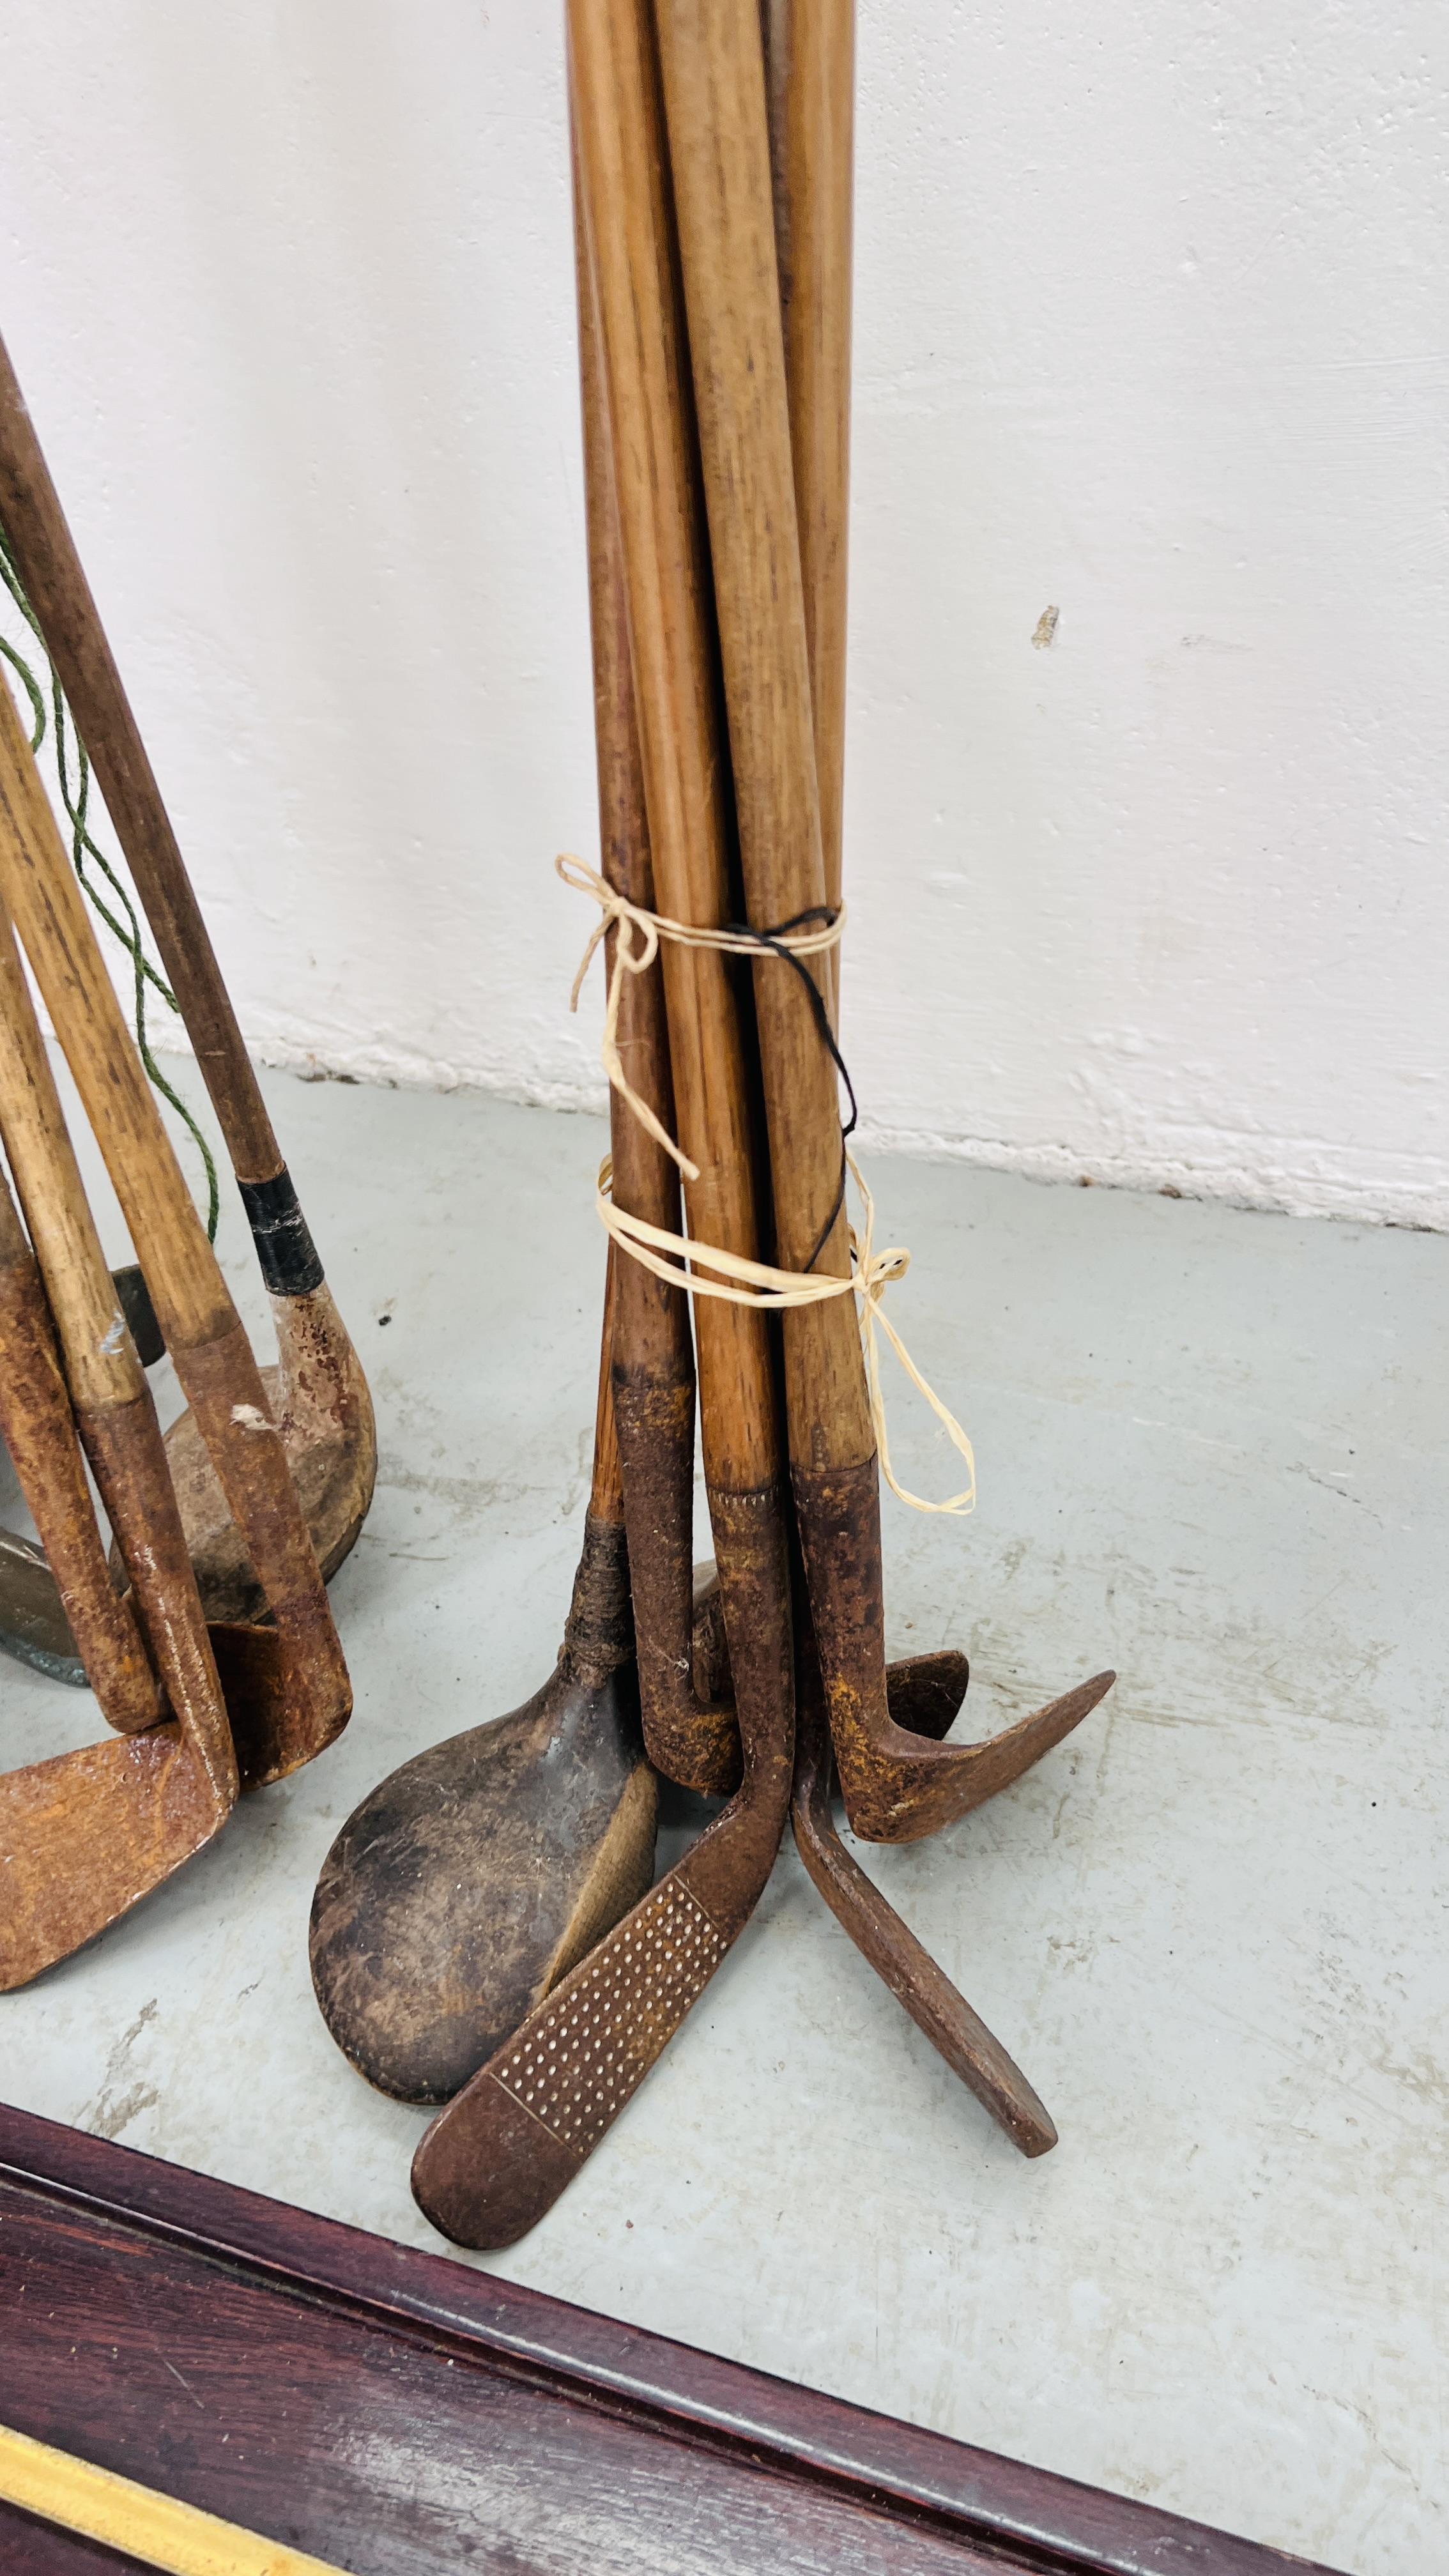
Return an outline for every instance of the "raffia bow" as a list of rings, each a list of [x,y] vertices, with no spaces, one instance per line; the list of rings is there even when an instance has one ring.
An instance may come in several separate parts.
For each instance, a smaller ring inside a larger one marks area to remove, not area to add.
[[[893,1493],[913,1510],[962,1516],[975,1508],[975,1461],[969,1438],[917,1367],[883,1306],[886,1288],[906,1275],[912,1256],[901,1246],[874,1251],[875,1204],[853,1157],[846,1153],[847,1168],[860,1198],[864,1223],[849,1228],[852,1270],[845,1276],[783,1270],[661,1229],[616,1207],[612,1198],[612,1157],[600,1166],[596,1204],[601,1221],[615,1244],[659,1278],[686,1293],[781,1314],[849,1294],[857,1297],[866,1364],[869,1402],[882,1471]],[[844,907],[828,926],[769,939],[744,931],[697,928],[632,904],[577,856],[563,853],[554,863],[561,880],[596,900],[601,911],[572,987],[571,1009],[576,1010],[588,966],[611,927],[619,931],[608,985],[601,1057],[611,1085],[690,1182],[700,1173],[627,1079],[616,1039],[624,974],[646,972],[656,960],[662,939],[692,948],[749,956],[770,955],[785,943],[799,956],[818,954],[837,943],[843,925]],[[943,1502],[920,1497],[901,1486],[892,1469],[879,1365],[878,1332],[883,1332],[909,1378],[930,1405],[969,1468],[968,1487]]]

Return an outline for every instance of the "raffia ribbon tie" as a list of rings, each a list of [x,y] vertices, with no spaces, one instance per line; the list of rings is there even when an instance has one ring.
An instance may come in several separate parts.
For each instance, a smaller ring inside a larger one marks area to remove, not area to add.
[[[797,929],[767,939],[747,931],[695,927],[632,904],[575,853],[563,853],[555,859],[556,872],[565,885],[590,895],[600,908],[600,918],[591,935],[574,980],[570,1000],[570,1011],[577,1011],[580,994],[596,950],[612,928],[617,930],[613,968],[608,980],[601,1058],[609,1080],[647,1132],[669,1154],[687,1181],[699,1180],[699,1167],[684,1153],[626,1077],[616,1039],[624,974],[644,974],[654,963],[662,940],[691,949],[752,957],[768,956],[784,947],[800,958],[819,954],[838,944],[846,921],[843,902],[830,923],[815,930]]]
[[[606,1230],[618,1247],[666,1283],[688,1293],[779,1314],[850,1294],[858,1299],[872,1421],[883,1474],[898,1499],[921,1512],[963,1515],[975,1508],[975,1461],[968,1436],[916,1366],[883,1306],[886,1287],[905,1276],[912,1256],[902,1247],[874,1250],[875,1205],[858,1167],[847,1151],[845,1159],[863,1209],[862,1227],[849,1226],[852,1271],[846,1276],[782,1270],[654,1226],[613,1204],[612,1157],[605,1157],[598,1176],[597,1211]],[[691,927],[627,902],[600,874],[571,853],[555,860],[560,879],[596,900],[601,911],[574,983],[570,1007],[574,1009],[595,951],[612,926],[618,931],[607,996],[602,1058],[609,1080],[650,1135],[668,1152],[687,1180],[698,1180],[699,1172],[626,1079],[616,1041],[623,974],[645,972],[655,962],[661,940],[739,955],[769,955],[785,944],[800,956],[819,953],[839,941],[845,908],[820,931],[793,931],[768,940],[752,933]],[[908,1376],[936,1414],[968,1468],[969,1485],[943,1502],[918,1497],[899,1484],[891,1464],[879,1364],[878,1332],[883,1332]]]

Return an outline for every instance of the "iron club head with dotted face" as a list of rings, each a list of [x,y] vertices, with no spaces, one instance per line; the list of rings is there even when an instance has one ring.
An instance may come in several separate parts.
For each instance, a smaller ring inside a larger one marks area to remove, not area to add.
[[[763,1884],[741,1889],[736,1921],[722,1926],[702,1905],[688,1882],[692,1864],[711,1837],[736,1838],[731,1824],[744,1797],[533,2013],[426,2132],[413,2164],[413,2194],[432,2223],[455,2242],[485,2251],[514,2242],[540,2220],[606,2134],[703,1992],[746,1922]]]
[[[794,1752],[793,1673],[785,1531],[778,1490],[742,1498],[712,1497],[745,1773],[739,1792],[682,1859],[541,2002],[428,2128],[411,2168],[414,2197],[430,2221],[455,2242],[483,2251],[514,2242],[540,2220],[600,2142],[699,1998],[748,1921],[773,1867],[789,1804]]]

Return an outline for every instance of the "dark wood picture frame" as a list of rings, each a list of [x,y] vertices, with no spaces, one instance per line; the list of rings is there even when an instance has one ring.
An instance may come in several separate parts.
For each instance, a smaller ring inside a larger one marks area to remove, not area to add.
[[[450,2568],[514,2576],[745,2576],[797,2569],[801,2576],[965,2576],[969,2569],[1103,2576],[1271,2576],[1309,2563],[726,2362],[433,2254],[401,2246],[13,2109],[0,2107],[0,2422],[362,2576],[430,2576]],[[51,2576],[134,2566],[115,2552],[0,2505],[0,2569]]]

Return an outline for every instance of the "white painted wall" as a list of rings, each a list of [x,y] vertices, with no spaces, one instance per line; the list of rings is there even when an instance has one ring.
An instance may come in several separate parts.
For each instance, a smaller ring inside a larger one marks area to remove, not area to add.
[[[1444,552],[1444,13],[1426,0],[1386,14],[1329,0],[1105,0],[1087,12],[1022,0],[862,0],[847,1047],[875,1136],[1007,1165],[1449,1226],[1444,798],[1449,619]],[[0,312],[151,741],[249,1034],[268,1058],[411,1082],[481,1084],[555,1102],[596,1095],[595,1025],[566,1019],[566,988],[587,924],[549,865],[594,832],[559,12],[477,1],[74,1],[10,15],[0,102]],[[1061,614],[1049,648],[1030,640],[1049,603]]]

